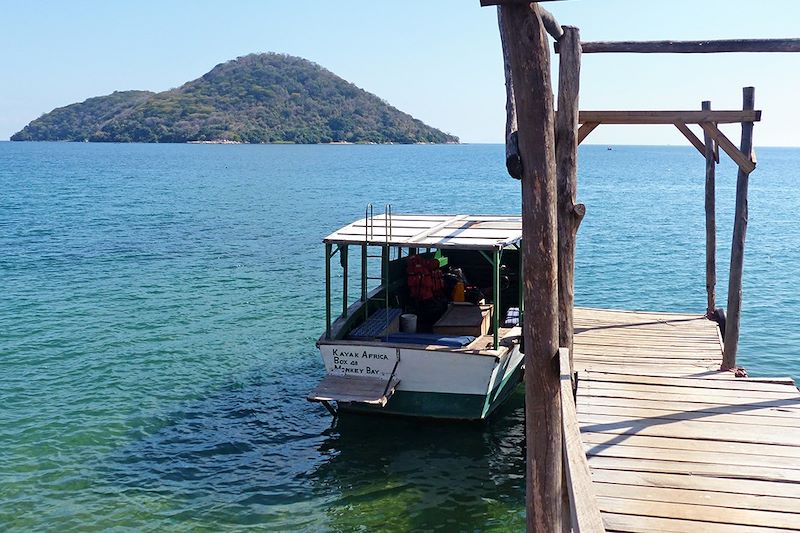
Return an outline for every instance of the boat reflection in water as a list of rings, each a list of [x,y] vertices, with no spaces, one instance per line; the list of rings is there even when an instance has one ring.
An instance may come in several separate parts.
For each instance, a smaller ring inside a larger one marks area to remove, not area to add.
[[[468,531],[489,526],[495,520],[498,531],[518,530],[524,526],[524,397],[520,386],[488,424],[444,423],[430,420],[354,414],[338,418],[319,448],[320,456],[327,458],[309,475],[314,481],[318,498],[325,499],[330,529],[334,531],[377,530],[408,531],[430,531],[435,530]]]

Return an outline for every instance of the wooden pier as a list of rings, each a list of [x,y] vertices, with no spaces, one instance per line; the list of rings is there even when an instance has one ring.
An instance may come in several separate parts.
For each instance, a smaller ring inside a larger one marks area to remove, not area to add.
[[[715,41],[665,41],[581,42],[579,28],[561,25],[540,3],[527,0],[479,0],[482,6],[496,5],[506,88],[506,167],[510,176],[521,181],[523,258],[526,425],[526,524],[528,532],[597,531],[727,531],[800,530],[800,514],[792,499],[800,495],[799,430],[793,427],[800,416],[800,395],[790,379],[758,380],[734,377],[740,329],[749,178],[757,164],[753,146],[753,125],[762,115],[755,107],[753,87],[744,87],[741,110],[719,111],[703,100],[700,110],[579,111],[581,58],[583,53],[648,53],[800,52],[800,39],[750,39]],[[706,276],[707,310],[701,315],[574,309],[575,242],[581,221],[592,209],[577,202],[577,150],[580,143],[601,124],[645,124],[674,126],[705,159]],[[726,310],[716,307],[716,170],[721,149],[738,167]],[[722,123],[741,123],[741,141],[738,147],[716,127]],[[557,109],[551,79],[550,37],[558,55]],[[715,322],[704,317],[726,322],[724,344]],[[624,85],[624,73],[612,74]]]
[[[584,490],[575,490],[580,483],[572,479],[574,502],[588,517],[599,515],[606,531],[696,532],[800,531],[800,399],[800,394],[790,378],[736,378],[732,371],[719,371],[722,358],[722,345],[717,324],[700,315],[582,309],[575,309],[574,369],[577,373],[576,420],[591,479],[584,479]],[[571,457],[567,448],[567,460],[579,463],[584,457]],[[600,530],[589,521],[581,530]],[[566,408],[564,426],[571,424]]]

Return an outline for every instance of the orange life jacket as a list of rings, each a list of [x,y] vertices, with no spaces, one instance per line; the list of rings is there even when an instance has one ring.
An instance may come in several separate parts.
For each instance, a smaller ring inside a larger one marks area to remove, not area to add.
[[[407,282],[411,298],[420,301],[428,300],[440,294],[443,289],[443,279],[438,259],[427,259],[420,255],[408,256],[406,263],[407,277]]]

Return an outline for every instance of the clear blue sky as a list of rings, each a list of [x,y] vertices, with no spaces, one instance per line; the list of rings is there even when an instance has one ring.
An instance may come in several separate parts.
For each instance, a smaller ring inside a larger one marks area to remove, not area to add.
[[[329,1],[220,1],[192,0],[110,2],[106,0],[38,1],[0,0],[0,67],[4,77],[0,87],[0,139],[6,139],[33,119],[54,108],[117,90],[133,89],[166,90],[201,75],[218,63],[252,52],[276,51],[306,57],[429,124],[460,136],[464,142],[502,142],[504,119],[504,86],[495,8],[479,8],[479,0]],[[756,85],[756,106],[764,110],[763,122],[756,128],[755,144],[765,146],[800,145],[796,124],[800,122],[800,54],[644,55],[592,55],[584,56],[581,105],[585,109],[693,109],[709,98],[717,109],[741,107],[741,86]],[[756,3],[737,0],[675,0],[667,3],[636,0],[570,0],[545,4],[562,23],[580,27],[583,40],[800,37],[800,1],[774,0]],[[667,127],[600,127],[588,140],[595,143],[683,144],[680,134]]]

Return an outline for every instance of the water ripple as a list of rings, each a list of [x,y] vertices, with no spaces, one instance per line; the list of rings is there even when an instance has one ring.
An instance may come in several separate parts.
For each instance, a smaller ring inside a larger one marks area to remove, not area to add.
[[[313,345],[323,323],[323,253],[319,241],[326,233],[360,215],[366,203],[392,203],[396,212],[519,212],[519,185],[504,175],[502,146],[221,146],[0,143],[0,406],[0,528],[6,531],[206,531],[261,529],[281,531],[509,531],[523,528],[522,396],[518,391],[497,418],[482,427],[354,417],[331,427],[325,410],[303,399],[323,371]],[[589,207],[579,235],[575,296],[581,305],[699,311],[704,308],[703,168],[691,148],[584,147],[578,197]],[[800,150],[763,149],[751,184],[741,352],[750,373],[800,376],[800,332],[790,326],[800,302],[794,287],[800,276],[800,230],[792,211],[772,208],[800,204],[795,175]],[[724,303],[736,169],[724,162],[718,177],[719,301]]]

